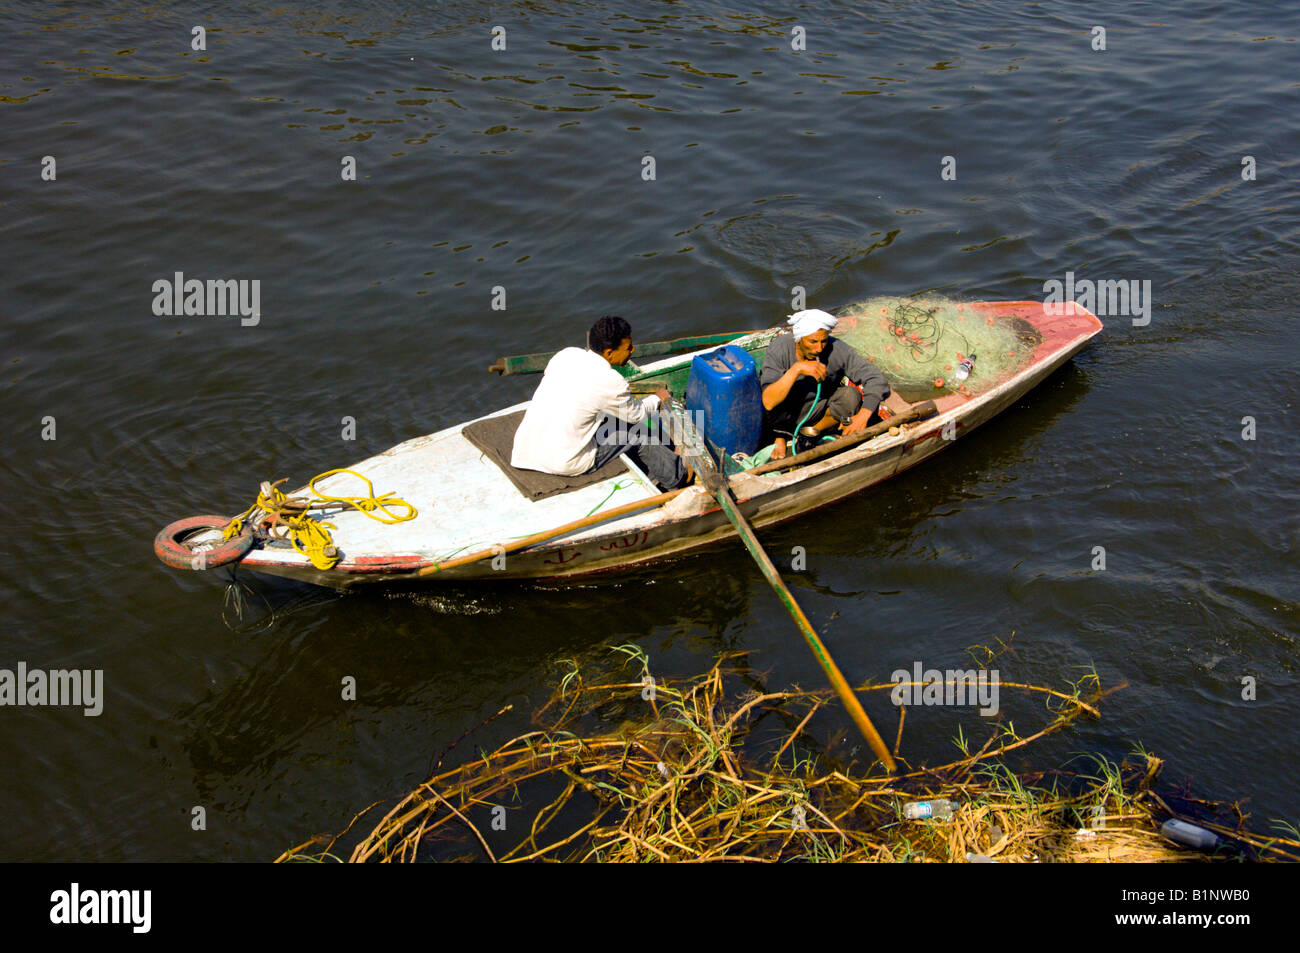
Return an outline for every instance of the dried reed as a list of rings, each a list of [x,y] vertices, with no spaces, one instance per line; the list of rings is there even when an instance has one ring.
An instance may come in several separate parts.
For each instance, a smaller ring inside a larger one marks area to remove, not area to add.
[[[587,684],[576,663],[536,718],[544,728],[521,735],[478,759],[435,775],[394,805],[350,852],[350,861],[416,861],[458,850],[461,856],[496,861],[963,861],[976,854],[1001,862],[1202,861],[1212,856],[1173,846],[1159,835],[1157,819],[1176,813],[1152,788],[1163,763],[1145,751],[1133,765],[1095,757],[1096,770],[1011,773],[1001,756],[1064,728],[1081,716],[1099,717],[1095,705],[1105,694],[1091,674],[1066,691],[1003,682],[1001,686],[1044,697],[1052,717],[1047,725],[1026,737],[1004,724],[974,753],[960,734],[956,740],[963,757],[940,767],[908,769],[887,777],[876,763],[861,777],[842,769],[819,769],[804,729],[829,699],[827,692],[739,690],[752,673],[735,667],[736,655],[720,660],[707,674],[684,683],[660,682],[647,692],[647,660],[634,645],[619,649],[642,664],[642,681]],[[1245,817],[1235,805],[1235,825],[1196,821],[1228,838],[1234,849],[1212,855],[1300,861],[1300,839],[1260,836],[1245,829]],[[907,821],[900,814],[904,800],[940,796],[961,804],[951,821]],[[375,804],[335,836],[319,836],[282,854],[278,861],[337,860],[335,846]],[[757,740],[757,727],[774,714],[784,721],[781,743]],[[610,724],[630,706],[645,710],[644,719]],[[511,812],[509,842],[492,825]],[[891,685],[866,685],[858,691],[886,691]],[[899,742],[906,712],[900,708]]]

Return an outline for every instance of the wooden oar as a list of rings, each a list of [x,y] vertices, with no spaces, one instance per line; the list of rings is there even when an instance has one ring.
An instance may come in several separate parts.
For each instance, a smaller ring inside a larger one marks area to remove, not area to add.
[[[614,518],[667,503],[685,490],[682,488],[639,500],[608,510],[604,510],[588,516],[513,542],[434,564],[419,570],[416,576],[426,576],[452,568],[488,559],[501,554],[517,551],[565,534]]]
[[[754,332],[750,331],[735,332],[686,337],[666,341],[635,344],[635,355],[639,358],[663,355],[704,348],[714,345],[721,345]],[[558,351],[524,355],[503,357],[488,367],[488,371],[504,375],[542,372],[550,360]]]
[[[668,388],[668,382],[661,378],[653,378],[649,379],[631,380],[627,382],[627,387],[630,393],[634,396],[643,396],[655,393],[662,388]]]
[[[803,452],[765,463],[745,471],[746,475],[757,475],[792,468],[850,449],[894,427],[928,418],[937,414],[937,408],[933,400],[927,400],[917,404],[900,414],[895,415],[852,435],[821,444]]]
[[[788,612],[860,731],[878,758],[890,773],[896,772],[896,762],[816,632],[759,542],[752,527],[741,512],[727,482],[718,471],[707,451],[701,447],[689,456],[703,484],[714,494],[726,516],[738,533],[746,548]]]

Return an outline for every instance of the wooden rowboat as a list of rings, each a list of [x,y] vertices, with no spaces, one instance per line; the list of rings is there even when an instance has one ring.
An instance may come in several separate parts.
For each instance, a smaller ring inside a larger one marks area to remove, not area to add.
[[[664,504],[595,523],[500,558],[439,568],[467,554],[486,550],[590,516],[661,496],[660,491],[630,463],[616,476],[585,487],[538,500],[526,498],[499,467],[461,433],[471,422],[407,441],[350,467],[383,491],[390,491],[418,508],[418,518],[386,526],[354,511],[321,513],[334,527],[332,537],[342,557],[332,569],[321,570],[286,544],[260,538],[240,562],[247,569],[336,588],[420,581],[433,583],[507,579],[561,581],[610,573],[689,553],[736,536],[713,494],[701,486],[691,486]],[[973,302],[962,306],[982,319],[1014,324],[1030,345],[1019,365],[970,395],[946,393],[934,399],[937,415],[893,433],[885,432],[849,448],[776,473],[732,475],[731,487],[743,513],[756,529],[789,520],[860,492],[926,460],[1004,410],[1080,351],[1103,326],[1091,312],[1069,301],[1050,315],[1040,302]],[[692,353],[643,366],[635,379],[665,381],[676,397],[684,394]],[[745,334],[732,342],[759,358],[782,329]],[[316,490],[341,495],[354,490],[353,478],[342,475],[317,483]],[[843,337],[858,319],[848,315],[834,333]],[[526,403],[485,416],[496,417],[526,409]]]

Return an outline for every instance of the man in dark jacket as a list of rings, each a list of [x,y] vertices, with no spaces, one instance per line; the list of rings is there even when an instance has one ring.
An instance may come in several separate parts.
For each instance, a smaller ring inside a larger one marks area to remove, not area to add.
[[[765,416],[765,429],[774,442],[773,460],[785,457],[795,439],[795,429],[803,425],[807,444],[825,436],[853,434],[867,427],[879,407],[892,391],[883,373],[842,340],[829,336],[838,319],[826,312],[814,309],[798,312],[789,319],[793,334],[780,336],[767,348],[760,380]]]

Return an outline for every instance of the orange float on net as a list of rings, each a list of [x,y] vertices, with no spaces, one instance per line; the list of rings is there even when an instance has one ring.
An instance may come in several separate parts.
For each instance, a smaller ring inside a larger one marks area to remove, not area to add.
[[[952,366],[951,364],[947,364],[944,369],[947,371],[951,371],[952,370]]]
[[[936,388],[940,388],[944,387],[944,380],[941,376],[934,379],[934,385]]]

